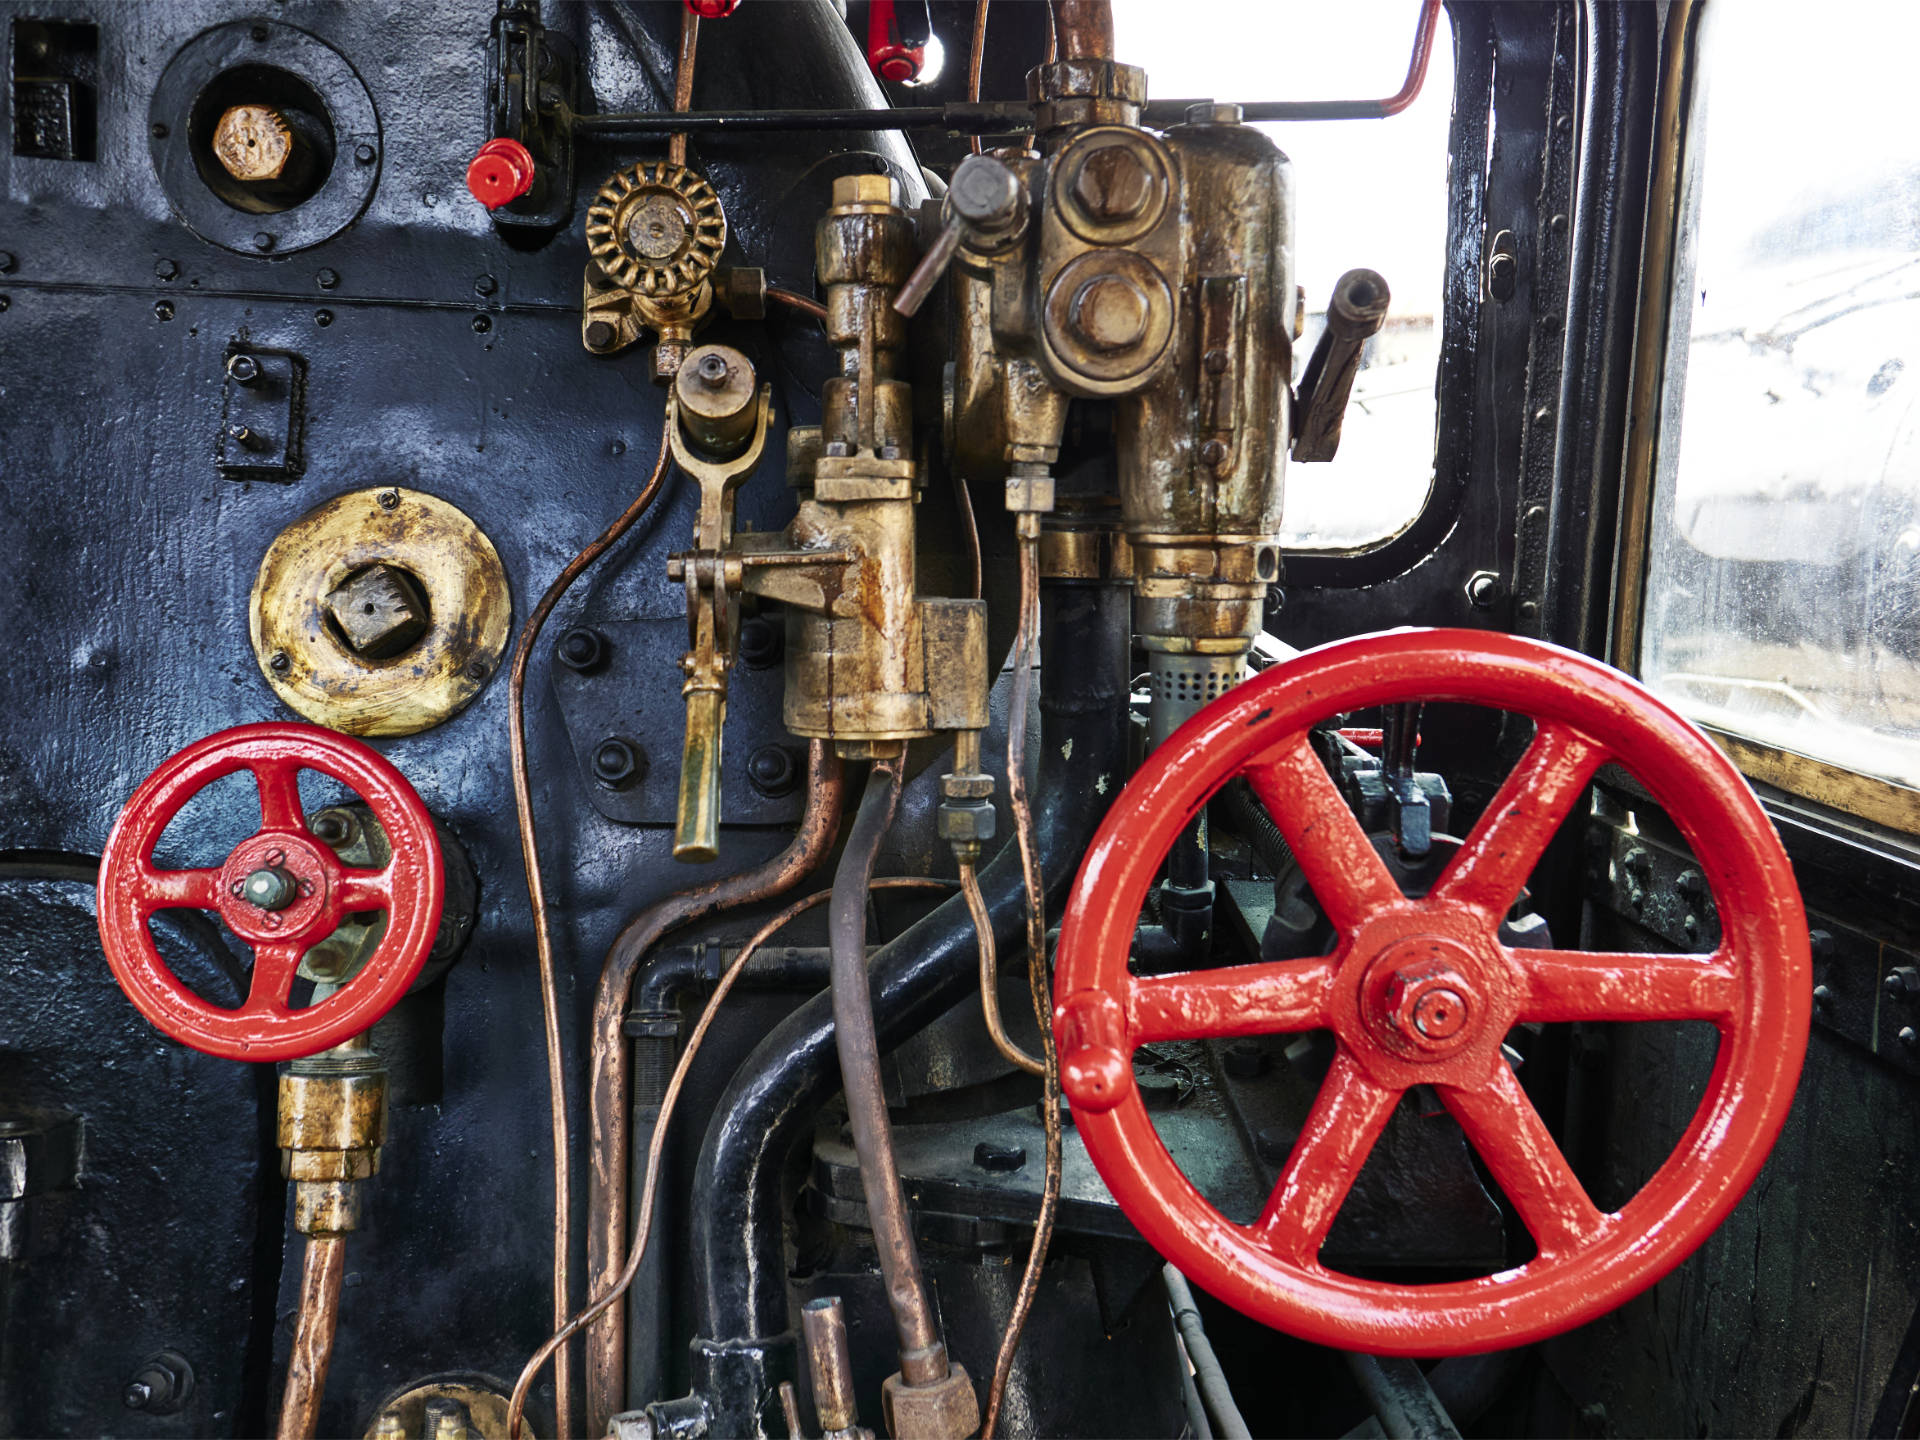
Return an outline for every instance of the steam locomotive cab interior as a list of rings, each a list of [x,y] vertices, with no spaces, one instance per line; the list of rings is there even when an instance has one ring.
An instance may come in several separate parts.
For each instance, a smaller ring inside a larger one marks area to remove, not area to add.
[[[1920,645],[1920,455],[1909,397],[1920,147],[1896,106],[1918,21],[1889,5],[1828,25],[1773,0],[1398,0],[1179,7],[1160,0],[261,0],[0,0],[9,131],[0,155],[0,517],[15,557],[0,615],[0,1434],[472,1438],[1920,1435]]]

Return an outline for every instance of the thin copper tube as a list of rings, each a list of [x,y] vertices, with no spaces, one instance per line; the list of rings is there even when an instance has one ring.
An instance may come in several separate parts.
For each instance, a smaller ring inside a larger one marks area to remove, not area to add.
[[[969,485],[956,467],[953,472],[956,507],[959,511],[966,540],[971,573],[970,597],[976,599],[983,598],[983,557],[980,537]]]
[[[1033,835],[1033,821],[1025,771],[1026,721],[1032,664],[1038,641],[1038,533],[1023,514],[1020,541],[1020,635],[1009,706],[1007,758],[1009,793],[1026,890],[1030,988],[1042,1042],[1044,1065],[1043,1110],[1046,1152],[1043,1192],[1029,1257],[996,1361],[980,1440],[992,1440],[1015,1354],[1036,1295],[1056,1215],[1061,1183],[1062,1143],[1059,1113],[1060,1091],[1057,1053],[1053,1033],[1045,938],[1044,892]]]
[[[843,780],[839,761],[827,741],[810,741],[807,802],[793,840],[782,853],[760,866],[666,897],[629,920],[608,951],[596,992],[591,1024],[590,1125],[587,1250],[590,1292],[606,1289],[622,1271],[628,1248],[631,1050],[622,1030],[637,975],[651,949],[671,930],[720,911],[776,897],[793,888],[827,856],[836,840],[842,810]],[[625,1407],[626,1314],[616,1308],[590,1330],[586,1342],[586,1391],[591,1433],[601,1433],[607,1416]]]
[[[305,1249],[297,1321],[284,1389],[277,1432],[278,1440],[311,1440],[315,1433],[338,1324],[338,1311],[344,1273],[345,1237],[337,1234],[311,1235]]]
[[[961,888],[974,924],[977,942],[983,1017],[991,1039],[1004,1058],[1020,1069],[1044,1077],[1046,1070],[1044,1062],[1031,1056],[1018,1045],[1005,1030],[998,1002],[998,976],[997,953],[991,924],[978,883],[975,867],[970,862],[959,865]]]
[[[676,67],[673,108],[676,113],[684,113],[690,110],[694,77],[700,18],[689,6],[683,9],[679,50]],[[672,133],[669,140],[668,155],[670,163],[679,166],[686,165],[687,143],[686,131]]]
[[[764,291],[767,299],[807,314],[817,320],[824,322],[827,316],[826,306],[819,301],[782,287],[768,285]]]
[[[531,655],[547,618],[577,577],[625,534],[652,503],[666,475],[670,456],[667,422],[663,421],[659,453],[648,479],[629,507],[571,561],[549,586],[523,628],[511,665],[509,685],[510,746],[517,825],[534,924],[550,1095],[554,1180],[554,1241],[552,1291],[556,1325],[571,1309],[570,1281],[571,1213],[569,1162],[570,1139],[553,949],[540,867],[525,740],[525,686]],[[564,1434],[571,1411],[573,1374],[569,1356],[563,1356],[555,1371],[556,1408]]]
[[[985,39],[990,0],[976,0],[972,32],[969,62],[967,98],[971,104],[980,101]],[[983,137],[975,134],[970,141],[971,153],[982,154]]]
[[[632,1282],[647,1251],[666,1138],[686,1077],[722,1004],[754,954],[772,936],[799,915],[831,898],[831,890],[822,890],[794,902],[755,932],[744,944],[721,977],[688,1038],[663,1095],[660,1117],[649,1147],[636,1234],[639,1239],[614,1284],[569,1319],[532,1355],[518,1378],[510,1400],[509,1438],[518,1440],[527,1395],[540,1369],[576,1334],[616,1304]],[[884,877],[871,880],[870,888],[946,888],[946,881],[924,877]]]

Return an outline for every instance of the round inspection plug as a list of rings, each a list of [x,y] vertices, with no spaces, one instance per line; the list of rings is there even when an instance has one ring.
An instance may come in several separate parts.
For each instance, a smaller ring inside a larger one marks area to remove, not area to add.
[[[749,782],[757,792],[770,798],[776,798],[791,793],[798,781],[799,769],[793,754],[787,747],[777,744],[767,744],[755,751],[749,760],[748,771]]]
[[[580,673],[586,673],[595,669],[605,660],[607,646],[599,632],[590,627],[581,626],[568,630],[561,638],[556,647],[556,656],[565,667]]]
[[[603,786],[614,789],[623,789],[635,783],[644,776],[646,763],[644,753],[629,741],[618,737],[610,737],[601,742],[594,752],[591,762],[595,778]]]

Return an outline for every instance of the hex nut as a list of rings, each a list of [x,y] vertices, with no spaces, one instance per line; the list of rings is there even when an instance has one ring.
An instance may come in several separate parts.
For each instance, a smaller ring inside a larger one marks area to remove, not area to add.
[[[882,1383],[882,1408],[888,1434],[922,1436],[932,1440],[960,1440],[975,1433],[980,1423],[978,1400],[964,1366],[953,1362],[945,1380],[929,1386],[908,1386],[898,1372]]]
[[[936,824],[938,839],[949,842],[984,842],[993,839],[997,830],[997,815],[989,800],[943,800],[937,809]]]
[[[391,659],[411,648],[425,635],[431,621],[426,597],[414,577],[394,565],[378,564],[357,571],[325,597],[326,612],[349,649],[367,660]]]

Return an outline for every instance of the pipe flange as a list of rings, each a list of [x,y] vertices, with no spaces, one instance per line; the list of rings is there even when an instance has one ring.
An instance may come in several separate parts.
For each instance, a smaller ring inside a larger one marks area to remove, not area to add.
[[[655,300],[693,292],[709,279],[726,243],[726,222],[718,195],[704,178],[685,167],[663,162],[645,162],[615,173],[600,190],[587,214],[586,235],[590,256],[614,283]]]

